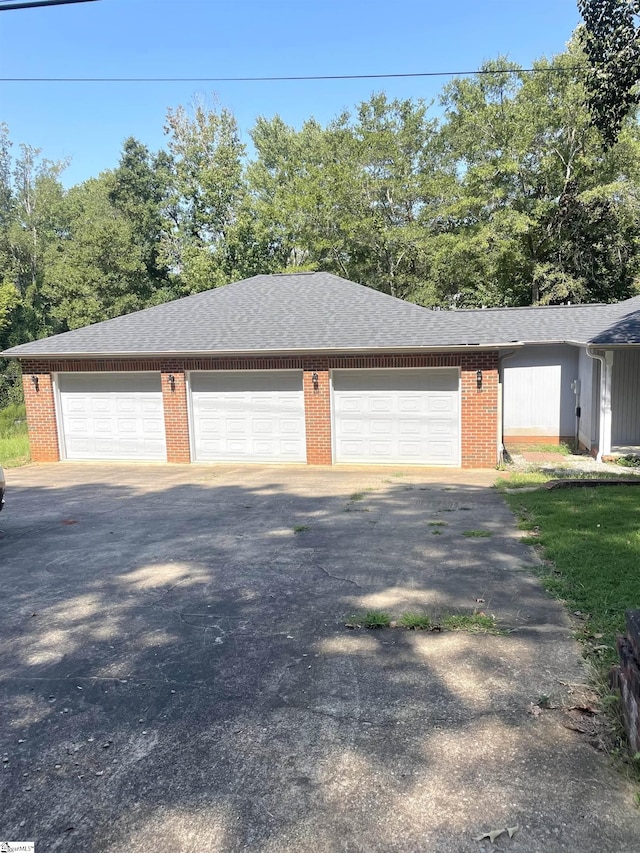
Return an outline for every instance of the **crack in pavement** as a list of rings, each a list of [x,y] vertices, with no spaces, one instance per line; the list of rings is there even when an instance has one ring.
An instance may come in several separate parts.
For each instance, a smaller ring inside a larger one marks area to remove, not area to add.
[[[311,565],[319,570],[328,577],[335,580],[341,581],[352,584],[359,589],[363,589],[363,587],[356,581],[350,578],[338,576],[332,574],[327,570],[318,562],[313,562]]]

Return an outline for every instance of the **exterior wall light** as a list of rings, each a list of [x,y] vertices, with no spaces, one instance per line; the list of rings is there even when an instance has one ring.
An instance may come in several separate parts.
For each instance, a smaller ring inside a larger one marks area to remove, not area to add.
[[[168,382],[170,386],[172,392],[175,392],[175,378],[173,374],[169,374],[168,378]]]
[[[317,389],[319,381],[318,373],[314,371],[312,375],[312,381],[315,388]]]
[[[480,390],[482,389],[483,377],[482,370],[478,369],[476,372],[476,379],[477,389]]]
[[[31,375],[31,381],[33,385],[36,392],[40,391],[39,390],[39,380],[38,376],[34,375]]]

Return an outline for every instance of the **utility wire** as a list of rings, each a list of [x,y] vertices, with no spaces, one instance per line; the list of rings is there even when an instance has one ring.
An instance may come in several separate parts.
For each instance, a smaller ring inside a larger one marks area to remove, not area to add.
[[[585,70],[586,66],[575,66],[566,68],[553,67],[543,68],[512,68],[448,71],[366,74],[323,75],[268,76],[234,77],[0,77],[0,82],[43,82],[66,83],[175,83],[276,82],[356,80],[377,79],[420,78],[454,76],[487,75],[505,73],[546,73],[557,74],[572,73]]]
[[[0,11],[7,11],[23,9],[47,7],[53,6],[68,5],[77,3],[92,2],[96,0],[24,0],[24,2],[18,2],[18,0],[0,0]]]

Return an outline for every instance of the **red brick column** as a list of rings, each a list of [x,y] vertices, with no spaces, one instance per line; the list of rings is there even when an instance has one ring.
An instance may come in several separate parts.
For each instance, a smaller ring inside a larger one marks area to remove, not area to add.
[[[24,372],[22,377],[27,419],[31,456],[33,462],[59,462],[60,456],[52,379],[51,372],[39,372],[34,368],[28,372]],[[33,382],[32,377],[37,380],[37,384]]]
[[[330,376],[327,358],[304,360],[303,371],[303,382],[305,413],[307,464],[316,465],[332,465]],[[312,381],[315,372],[318,378],[317,384]]]
[[[488,352],[465,355],[461,357],[461,418],[462,440],[462,468],[485,468],[494,467],[497,463],[498,413],[498,365],[496,352]],[[478,389],[477,370],[482,370],[482,387]]]
[[[163,363],[161,369],[161,383],[163,398],[167,461],[171,463],[187,463],[191,462],[189,439],[188,408],[186,383],[183,367],[175,367],[170,363]],[[174,381],[169,381],[172,376]]]

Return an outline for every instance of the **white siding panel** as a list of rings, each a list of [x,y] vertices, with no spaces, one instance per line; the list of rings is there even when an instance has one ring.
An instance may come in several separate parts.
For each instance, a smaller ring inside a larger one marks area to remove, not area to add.
[[[570,384],[578,377],[578,348],[566,345],[549,346],[525,346],[505,362],[503,370],[503,406],[504,434],[508,436],[526,435],[531,436],[572,436],[575,432],[575,396]]]
[[[160,375],[152,373],[98,373],[78,374],[60,373],[58,377],[58,384],[64,448],[66,459],[166,460],[164,417]]]
[[[457,369],[426,369],[404,370],[392,369],[364,370],[335,370],[332,377],[334,446],[335,462],[392,464],[396,463],[458,465],[460,458],[460,437],[459,428],[460,406],[459,377]]]
[[[612,446],[640,446],[640,353],[636,350],[617,350],[614,355],[613,368],[612,395]]]
[[[594,398],[593,390],[594,380],[594,360],[587,355],[585,348],[579,348],[578,375],[580,382],[580,403],[581,413],[579,429],[579,438],[588,451],[597,441],[597,421],[594,403],[597,407],[597,394]]]

